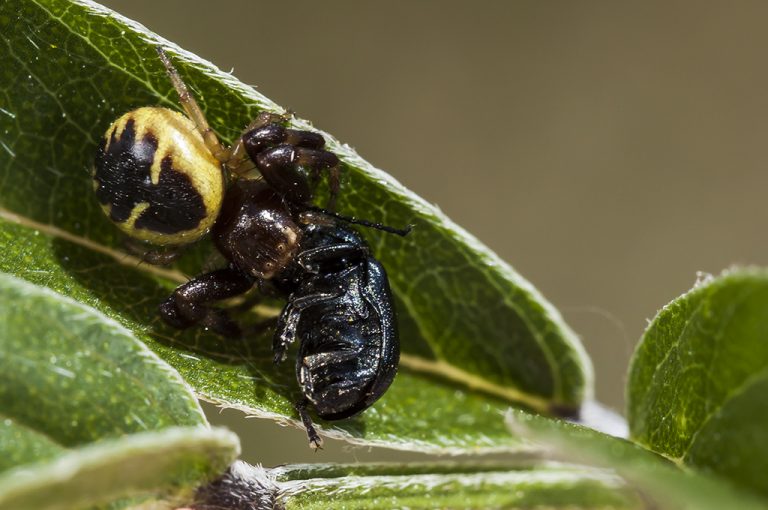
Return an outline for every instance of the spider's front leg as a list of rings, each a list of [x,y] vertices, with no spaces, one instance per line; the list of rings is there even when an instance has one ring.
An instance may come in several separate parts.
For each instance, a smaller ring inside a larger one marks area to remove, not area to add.
[[[294,204],[305,204],[310,202],[313,196],[310,185],[305,175],[300,172],[299,168],[309,169],[313,177],[318,176],[320,172],[327,171],[329,175],[330,194],[328,208],[334,209],[340,185],[339,160],[335,154],[324,149],[325,140],[320,134],[308,131],[290,129],[275,121],[274,114],[263,114],[262,124],[246,132],[239,142],[264,178],[275,191]]]
[[[224,310],[208,306],[212,302],[224,300],[247,292],[254,285],[254,279],[245,273],[230,267],[201,275],[180,286],[160,305],[159,310],[161,317],[167,324],[180,329],[185,329],[195,325],[203,326],[225,337],[236,338],[242,335],[242,330],[230,317],[228,313]]]

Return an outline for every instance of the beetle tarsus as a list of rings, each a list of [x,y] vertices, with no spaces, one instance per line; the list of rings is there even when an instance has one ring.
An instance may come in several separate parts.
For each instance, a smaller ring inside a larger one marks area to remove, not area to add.
[[[315,451],[323,448],[324,441],[317,432],[307,410],[307,406],[311,403],[305,398],[298,402],[294,406],[297,411],[308,436],[309,446]]]
[[[273,360],[276,365],[281,363],[286,360],[287,357],[286,348],[282,348],[282,349],[277,350],[274,352],[274,356]]]

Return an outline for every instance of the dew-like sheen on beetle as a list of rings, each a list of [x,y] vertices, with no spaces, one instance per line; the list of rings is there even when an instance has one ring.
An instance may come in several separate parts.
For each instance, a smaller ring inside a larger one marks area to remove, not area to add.
[[[231,147],[223,147],[163,49],[157,51],[180,98],[186,116],[161,107],[143,107],[124,114],[109,127],[96,155],[93,175],[95,195],[110,220],[132,239],[165,247],[165,255],[144,257],[152,263],[170,260],[183,247],[211,232],[214,244],[227,261],[227,267],[203,274],[178,287],[159,307],[160,317],[173,328],[204,327],[226,337],[240,337],[243,332],[225,309],[210,305],[248,292],[254,285],[272,288],[287,299],[272,336],[276,364],[285,360],[288,347],[298,339],[296,374],[303,397],[294,405],[307,431],[311,447],[318,448],[323,444],[306,410],[310,407],[324,420],[346,419],[365,410],[383,395],[395,378],[399,357],[399,342],[393,302],[386,273],[361,237],[348,224],[359,224],[404,236],[408,231],[339,215],[333,211],[339,190],[339,159],[326,149],[324,137],[316,133],[285,128],[289,116],[261,112]],[[313,185],[322,172],[329,176],[330,196],[326,209],[313,205]],[[260,174],[258,178],[249,177],[254,169]]]

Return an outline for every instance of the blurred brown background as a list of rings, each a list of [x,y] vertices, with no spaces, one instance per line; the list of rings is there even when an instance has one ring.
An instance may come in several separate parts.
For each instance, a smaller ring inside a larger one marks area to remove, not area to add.
[[[598,398],[617,409],[623,407],[623,383],[629,357],[647,322],[661,306],[693,285],[697,271],[716,272],[733,264],[764,264],[768,259],[768,240],[765,235],[768,147],[768,3],[760,1],[717,2],[683,1],[619,2],[611,1],[487,2],[449,1],[339,2],[230,0],[226,2],[111,0],[103,3],[228,71],[282,105],[355,147],[364,158],[393,175],[490,246],[542,291],[580,335],[595,364]],[[284,440],[304,448],[300,431],[291,431]]]

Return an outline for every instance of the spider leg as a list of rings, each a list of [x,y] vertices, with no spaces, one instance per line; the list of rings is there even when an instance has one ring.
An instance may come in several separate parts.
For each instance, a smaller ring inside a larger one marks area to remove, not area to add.
[[[172,63],[162,47],[156,47],[161,61],[165,67],[173,85],[179,96],[180,102],[187,115],[195,124],[204,141],[205,145],[217,160],[223,163],[230,159],[230,151],[223,146],[214,132],[210,127],[205,116],[185,83]]]
[[[180,257],[184,252],[186,247],[182,246],[173,246],[162,248],[149,248],[146,244],[131,237],[126,237],[123,243],[125,247],[131,254],[136,256],[142,260],[140,261],[151,265],[164,266],[169,265]]]
[[[236,174],[244,173],[251,169],[251,163],[255,165],[263,177],[276,192],[291,202],[297,204],[306,204],[312,200],[311,184],[301,169],[308,170],[313,181],[317,180],[321,172],[328,171],[331,195],[329,200],[328,209],[334,208],[339,189],[340,174],[339,170],[340,162],[336,155],[325,149],[325,138],[316,132],[286,128],[283,124],[286,120],[284,116],[262,112],[246,130],[232,148],[231,167]]]
[[[242,332],[240,327],[231,319],[225,310],[208,306],[212,302],[227,299],[245,293],[252,287],[254,282],[253,278],[234,268],[226,268],[207,273],[193,279],[177,288],[159,307],[161,317],[168,324],[179,329],[183,329],[196,325],[201,325],[212,330],[221,335],[234,338],[241,336]]]
[[[252,131],[261,128],[270,124],[281,125],[289,120],[290,114],[277,114],[270,112],[264,111],[259,113],[255,119],[246,127],[230,149],[230,157],[226,164],[230,170],[239,175],[245,173],[252,167],[249,163],[248,158],[243,140],[246,135]]]

